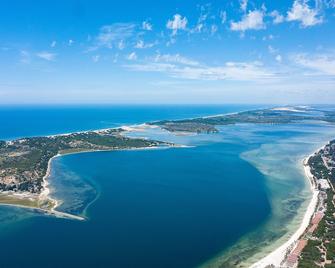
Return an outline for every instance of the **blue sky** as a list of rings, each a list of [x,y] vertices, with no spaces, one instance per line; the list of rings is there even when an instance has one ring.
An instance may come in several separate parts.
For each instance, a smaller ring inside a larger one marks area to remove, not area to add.
[[[2,0],[0,6],[0,103],[179,103],[335,103],[335,0],[299,1],[252,1],[248,0],[234,1],[117,1],[46,1],[38,0],[32,1]]]

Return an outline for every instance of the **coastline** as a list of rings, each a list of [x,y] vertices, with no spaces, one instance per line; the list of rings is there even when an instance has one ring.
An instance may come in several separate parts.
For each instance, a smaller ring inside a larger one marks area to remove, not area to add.
[[[283,262],[290,249],[294,248],[296,242],[305,231],[315,210],[318,199],[318,192],[314,186],[313,176],[311,174],[308,166],[306,165],[308,160],[313,153],[303,160],[305,175],[309,180],[312,193],[310,200],[305,213],[304,212],[305,209],[302,210],[301,215],[304,215],[301,223],[298,229],[289,239],[289,240],[275,249],[269,254],[251,266],[251,267],[258,268],[273,264],[279,267]],[[133,147],[121,149],[96,150],[76,151],[65,153],[59,153],[49,159],[46,173],[44,177],[43,176],[42,190],[39,196],[41,204],[49,201],[52,206],[50,209],[14,204],[7,204],[3,203],[3,205],[14,206],[36,210],[38,210],[46,214],[58,217],[82,220],[86,219],[85,217],[81,217],[57,211],[57,207],[61,204],[62,200],[57,200],[51,197],[48,179],[50,175],[52,160],[57,157],[69,154],[110,151],[127,150],[145,150],[162,149],[174,147],[190,147],[192,146],[178,145],[171,145],[173,144],[163,147],[157,146],[137,148]],[[114,129],[121,129],[124,131],[122,135],[126,134],[128,132],[139,131],[147,128],[156,128],[156,126],[152,126],[144,123],[145,124],[117,127]],[[105,132],[113,128],[106,128],[108,129],[93,130],[93,132]],[[70,133],[54,135],[52,136],[59,136],[70,135],[74,133]],[[91,132],[89,131],[83,131],[81,133]],[[299,165],[301,164],[299,160]]]
[[[49,215],[60,218],[79,220],[83,221],[85,218],[83,217],[55,210],[60,204],[61,201],[50,197],[50,190],[48,186],[49,185],[48,178],[50,175],[52,159],[63,155],[58,154],[49,159],[48,164],[47,170],[42,183],[43,190],[38,195],[26,192],[18,193],[7,192],[3,192],[0,194],[10,199],[13,198],[13,201],[20,201],[18,200],[24,201],[27,199],[31,200],[35,205],[27,205],[13,202],[13,203],[0,202],[0,206],[18,207],[40,212],[44,214]]]
[[[302,160],[304,169],[304,173],[310,184],[310,188],[312,195],[309,203],[305,212],[304,216],[298,229],[294,233],[286,242],[275,249],[263,258],[250,266],[250,268],[280,267],[286,267],[282,266],[285,261],[287,256],[295,247],[300,237],[305,233],[309,226],[311,220],[313,216],[316,211],[319,200],[319,191],[317,188],[314,177],[311,173],[308,163],[309,158],[321,150],[325,146],[323,146]]]
[[[135,147],[100,150],[88,150],[59,153],[48,160],[48,164],[46,173],[43,178],[42,185],[43,190],[38,194],[34,194],[27,192],[0,192],[0,198],[2,197],[5,199],[12,200],[7,202],[0,199],[0,206],[18,207],[32,210],[40,212],[44,214],[54,216],[59,218],[63,218],[83,221],[88,219],[85,217],[59,211],[57,211],[57,207],[61,205],[62,201],[51,197],[51,191],[50,191],[48,179],[50,175],[52,162],[55,158],[64,156],[65,155],[85,153],[103,152],[120,151],[145,150],[167,149],[172,148],[184,148],[190,146],[174,144],[169,144],[171,145],[159,146]],[[30,201],[31,205],[23,204],[28,200]]]

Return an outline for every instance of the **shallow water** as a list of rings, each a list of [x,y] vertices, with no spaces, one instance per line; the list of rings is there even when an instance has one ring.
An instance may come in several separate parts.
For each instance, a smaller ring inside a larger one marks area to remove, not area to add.
[[[241,154],[241,158],[255,166],[266,178],[265,185],[271,208],[271,214],[267,221],[252,232],[243,237],[233,246],[223,251],[206,264],[215,266],[223,263],[225,267],[235,266],[237,260],[241,260],[238,267],[247,267],[269,253],[287,240],[299,227],[311,196],[310,185],[304,174],[302,162],[305,157],[316,150],[335,136],[335,128],[326,124],[319,126],[304,124],[306,125],[297,124],[299,125],[255,126],[240,125],[234,129],[225,127],[221,129],[227,136],[231,135],[235,137],[238,143],[258,144],[257,148],[251,148],[245,151]]]
[[[255,261],[284,241],[299,225],[310,197],[309,185],[302,171],[302,159],[335,135],[334,126],[309,124],[301,125],[279,125],[273,126],[245,124],[220,127],[220,134],[207,135],[175,136],[157,129],[130,134],[134,136],[145,136],[193,146],[188,148],[84,153],[54,158],[50,180],[53,196],[63,200],[60,210],[89,217],[87,221],[83,222],[46,217],[24,209],[0,207],[0,242],[7,247],[1,249],[2,267],[193,267],[201,265],[215,267],[245,266]]]

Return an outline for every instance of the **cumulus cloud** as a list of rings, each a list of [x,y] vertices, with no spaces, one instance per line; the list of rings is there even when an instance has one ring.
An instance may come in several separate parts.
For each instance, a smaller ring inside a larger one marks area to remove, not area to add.
[[[256,30],[265,29],[266,27],[264,21],[264,11],[260,10],[253,10],[255,11],[250,11],[245,15],[243,17],[241,21],[235,22],[231,22],[230,29],[233,31],[243,31],[241,32],[248,30]]]
[[[176,35],[179,30],[186,30],[186,28],[188,21],[186,17],[183,17],[179,14],[175,14],[172,20],[168,20],[167,24],[166,25],[167,28],[172,30],[172,35]]]
[[[320,16],[319,11],[318,9],[309,7],[308,2],[305,0],[295,0],[292,7],[287,13],[287,18],[286,16],[287,21],[298,21],[300,22],[300,26],[304,28],[312,26],[319,24],[323,22],[323,18]]]
[[[285,18],[284,16],[280,14],[277,10],[272,11],[269,15],[273,18],[273,23],[275,24],[279,24],[283,22],[284,22]]]
[[[44,60],[49,61],[54,61],[56,56],[56,54],[45,51],[43,51],[38,53],[37,52],[36,56]]]
[[[143,21],[142,24],[142,29],[144,30],[151,31],[153,28],[152,24],[147,21]]]
[[[291,59],[292,59],[294,63],[303,67],[316,71],[320,74],[330,75],[334,76],[335,74],[335,55],[320,54],[318,55],[296,54],[297,55],[293,55]]]

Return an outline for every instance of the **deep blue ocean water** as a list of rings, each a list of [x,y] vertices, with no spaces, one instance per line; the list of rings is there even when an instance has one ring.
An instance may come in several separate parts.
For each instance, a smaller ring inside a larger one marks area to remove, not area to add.
[[[247,110],[262,107],[266,105],[166,105],[147,106],[139,105],[130,105],[102,106],[95,105],[85,106],[72,106],[64,105],[62,106],[0,106],[0,139],[4,139],[8,140],[20,137],[36,136],[66,133],[84,130],[92,130],[112,127],[116,127],[128,124],[143,123],[156,120],[171,119],[179,119],[234,112],[243,110]]]
[[[14,238],[10,236],[0,241],[6,245],[3,253],[11,266],[20,267],[29,264],[29,267],[44,267],[47,262],[51,267],[195,267],[230,245],[245,233],[255,228],[268,216],[270,209],[263,183],[264,178],[254,167],[240,159],[236,153],[219,157],[213,156],[208,160],[208,154],[219,154],[223,150],[239,152],[239,146],[213,144],[194,148],[161,150],[133,151],[106,153],[92,153],[66,156],[55,161],[54,165],[58,178],[66,177],[69,172],[86,179],[89,184],[93,179],[98,186],[100,196],[88,209],[87,214],[89,221],[80,222],[42,217],[32,218],[30,227],[16,231]],[[29,249],[20,250],[21,258],[15,258],[18,253],[17,246],[29,242]],[[33,239],[37,234],[40,239]],[[58,170],[57,165],[63,166]],[[38,248],[36,252],[30,250]],[[253,177],[253,182],[248,181]]]
[[[54,196],[65,201],[59,209],[67,212],[84,215],[89,219],[84,222],[48,217],[25,209],[0,207],[0,228],[1,258],[0,267],[63,267],[110,267],[121,268],[144,267],[179,268],[196,267],[215,257],[228,255],[228,250],[240,245],[232,254],[234,262],[261,248],[261,244],[281,236],[308,196],[305,192],[305,178],[300,174],[296,163],[298,158],[319,146],[318,142],[329,139],[328,134],[334,132],[334,127],[309,125],[301,126],[268,126],[239,125],[221,127],[221,134],[174,137],[165,133],[145,133],[149,136],[167,139],[194,146],[188,148],[84,153],[64,156],[53,160],[50,181]],[[6,107],[0,109],[2,123],[0,127],[1,138],[6,139],[18,137],[51,134],[124,125],[169,118],[183,118],[246,110],[257,106],[177,106],[123,107],[49,107],[30,108]],[[250,240],[241,244],[244,237]]]

